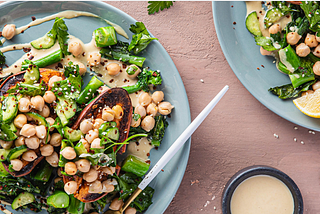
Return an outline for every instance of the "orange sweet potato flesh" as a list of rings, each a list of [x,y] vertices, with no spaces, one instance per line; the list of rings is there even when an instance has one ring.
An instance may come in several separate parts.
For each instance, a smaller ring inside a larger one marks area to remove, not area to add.
[[[118,105],[122,106],[124,113],[121,119],[116,121],[119,129],[120,134],[118,142],[122,142],[126,140],[128,136],[132,117],[132,105],[131,100],[127,91],[121,88],[113,88],[106,91],[101,94],[84,109],[80,114],[77,120],[74,124],[72,128],[77,130],[82,120],[90,118],[101,118],[102,110],[105,106],[114,107],[112,106]],[[103,197],[109,193],[89,193],[89,183],[82,179],[77,176],[69,177],[71,176],[64,176],[64,183],[65,183],[71,180],[74,180],[78,182],[78,187],[77,191],[74,195],[77,199],[85,203],[89,202],[93,202]],[[98,180],[103,181],[107,179],[107,177],[104,173],[98,176]],[[116,169],[118,175],[120,171],[120,166],[117,166]],[[121,148],[121,152],[125,152],[125,147]],[[79,179],[81,181],[79,184]]]
[[[3,165],[7,172],[9,172],[12,176],[17,177],[21,177],[29,174],[40,161],[44,158],[41,154],[39,149],[35,150],[35,151],[38,157],[32,162],[28,162],[24,160],[22,160],[23,164],[22,170],[18,171],[13,171],[13,172],[9,170],[9,165],[10,163],[6,161],[2,162]],[[9,77],[1,84],[0,89],[0,95],[2,95],[7,96],[6,91],[11,88],[15,86],[18,83],[23,81],[23,78],[25,71],[22,71]],[[40,81],[44,80],[44,82],[48,83],[50,78],[53,76],[60,76],[64,78],[64,77],[63,73],[55,70],[50,69],[40,68]]]

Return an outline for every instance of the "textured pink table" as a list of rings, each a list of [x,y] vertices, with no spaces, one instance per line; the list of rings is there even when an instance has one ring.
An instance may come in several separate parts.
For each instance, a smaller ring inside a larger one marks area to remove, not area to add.
[[[310,214],[320,213],[320,205],[319,201],[320,191],[320,156],[319,133],[311,134],[309,130],[295,125],[278,116],[259,103],[244,87],[238,80],[229,66],[221,50],[214,27],[211,2],[175,2],[173,7],[154,15],[147,15],[147,2],[108,2],[127,13],[136,19],[145,23],[147,27],[159,40],[171,56],[180,73],[186,89],[190,104],[192,119],[194,119],[212,98],[227,83],[230,87],[228,92],[210,115],[193,135],[190,157],[186,172],[177,194],[165,213],[181,213],[185,214],[198,213],[221,213],[221,195],[225,184],[235,172],[247,166],[258,164],[273,166],[285,172],[294,180],[301,190],[304,199],[305,213]],[[277,134],[280,138],[275,138],[273,134]],[[200,79],[204,79],[204,83],[200,83]]]

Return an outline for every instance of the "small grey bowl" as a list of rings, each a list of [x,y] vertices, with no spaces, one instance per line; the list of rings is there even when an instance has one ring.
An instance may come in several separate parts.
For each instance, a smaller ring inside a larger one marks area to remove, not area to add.
[[[250,177],[258,175],[268,175],[276,178],[282,181],[289,189],[293,197],[294,203],[294,214],[303,214],[303,199],[300,191],[298,187],[292,179],[287,175],[281,171],[277,169],[267,166],[259,165],[247,167],[237,172],[227,183],[224,189],[222,196],[222,214],[231,214],[230,204],[233,193],[239,184],[243,181]]]

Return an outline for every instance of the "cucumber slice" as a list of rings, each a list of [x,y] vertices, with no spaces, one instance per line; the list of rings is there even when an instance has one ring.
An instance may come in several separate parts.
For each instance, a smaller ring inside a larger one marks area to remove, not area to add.
[[[82,135],[83,137],[83,133],[79,130],[74,130],[66,126],[66,127],[63,128],[64,133],[64,137],[71,141],[71,142],[75,142],[80,140],[81,138]]]
[[[269,9],[266,13],[264,19],[264,24],[266,28],[268,28],[274,23],[280,20],[280,18],[284,15],[280,9],[276,8],[271,8],[273,9]]]
[[[11,206],[12,206],[12,209],[16,209],[27,204],[31,203],[35,201],[35,198],[33,194],[27,192],[23,192],[19,194],[14,200]]]
[[[262,31],[261,33],[260,25],[257,15],[256,11],[254,11],[250,13],[246,18],[246,26],[249,32],[253,34],[255,36],[262,36]]]
[[[1,108],[4,109],[3,114],[3,122],[6,123],[10,122],[17,114],[18,110],[18,102],[16,96],[12,95],[9,95],[4,101],[5,105]]]
[[[34,48],[39,49],[48,49],[54,45],[56,40],[56,38],[49,36],[48,33],[46,34],[42,37],[35,40],[31,42],[31,44]]]
[[[29,66],[27,70],[24,75],[24,83],[27,84],[33,84],[37,82],[39,80],[40,76],[40,72],[38,66],[37,66],[33,64],[29,64]]]
[[[12,121],[9,125],[9,129],[12,131],[16,133],[17,132],[17,128],[15,126],[13,122]]]
[[[60,190],[53,192],[53,195],[49,196],[47,199],[47,204],[56,208],[65,208],[69,206],[69,195],[64,192],[65,191],[58,191]]]
[[[112,128],[108,128],[106,131],[106,135],[105,136],[113,140],[118,140],[119,138],[119,134],[120,136],[119,131],[120,130],[116,127],[110,127]]]
[[[124,161],[122,166],[121,169],[122,170],[124,171],[133,173],[138,176],[141,177],[146,174],[150,166],[151,165],[147,163],[139,158],[136,157],[132,155],[129,155]]]
[[[111,122],[106,122],[102,124],[101,125],[99,128],[99,137],[101,138],[105,137],[106,133],[106,132],[108,128],[117,127],[117,123],[113,121]]]
[[[21,145],[23,146],[19,146],[12,149],[9,153],[7,157],[7,161],[9,162],[14,159],[18,158],[20,156],[25,152],[28,150],[26,145]]]
[[[6,171],[2,163],[0,163],[0,177],[5,177],[9,175],[10,175],[10,173]]]
[[[78,142],[74,148],[77,155],[80,156],[81,154],[85,154],[88,153],[86,148],[85,147],[82,143],[83,142]]]
[[[35,121],[36,121],[38,125],[43,125],[47,127],[49,127],[49,125],[45,118],[42,116],[36,113],[32,112],[27,112],[29,113],[25,113],[25,115],[31,118]]]
[[[8,159],[7,158],[7,157],[11,150],[11,149],[6,150],[8,149],[0,149],[0,162],[2,162]]]
[[[18,136],[12,131],[8,125],[4,123],[0,123],[0,139],[6,141],[11,141],[15,140]]]

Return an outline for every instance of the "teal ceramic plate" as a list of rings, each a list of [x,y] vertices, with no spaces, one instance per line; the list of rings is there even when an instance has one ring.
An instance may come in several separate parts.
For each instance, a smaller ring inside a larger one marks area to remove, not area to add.
[[[320,131],[320,119],[317,119],[306,116],[297,109],[291,100],[282,100],[268,91],[269,88],[290,83],[290,81],[287,75],[280,73],[275,66],[273,57],[267,57],[260,54],[259,48],[256,44],[252,36],[247,30],[245,26],[246,8],[245,2],[235,1],[218,1],[213,3],[213,14],[215,27],[221,47],[230,66],[238,78],[251,94],[270,110],[282,117],[294,123],[304,127],[318,131]],[[261,70],[256,70],[258,66]]]
[[[166,51],[158,41],[152,41],[143,55],[147,58],[144,64],[152,69],[160,70],[163,78],[163,83],[161,87],[165,94],[165,99],[172,103],[175,107],[169,121],[169,126],[166,132],[164,140],[158,150],[151,150],[151,167],[155,164],[169,147],[179,136],[191,121],[189,106],[185,89],[179,73],[170,57]],[[132,34],[129,30],[130,25],[137,21],[125,13],[105,3],[99,2],[41,2],[9,2],[0,5],[0,30],[6,24],[13,23],[19,26],[28,24],[31,20],[32,16],[39,18],[64,10],[75,10],[91,12],[111,21],[121,26],[131,38]],[[145,213],[148,214],[159,214],[164,212],[170,203],[176,192],[180,184],[186,168],[189,154],[191,141],[189,139],[182,149],[174,157],[150,185],[156,190],[153,199],[153,203]],[[69,29],[69,33],[76,36],[86,43],[90,41],[92,32],[99,27],[107,25],[103,22],[96,18],[86,17],[79,17],[74,19],[66,19],[65,21]],[[13,43],[26,43],[44,35],[52,27],[53,21],[51,21],[31,28],[17,36],[11,41],[6,42],[5,45]],[[7,59],[7,64],[10,65],[24,53],[23,51],[15,51],[10,53],[6,53]],[[121,41],[127,41],[123,36],[117,36]],[[88,82],[89,75],[84,81]]]

